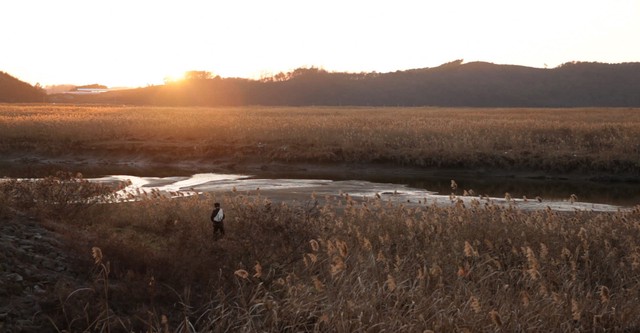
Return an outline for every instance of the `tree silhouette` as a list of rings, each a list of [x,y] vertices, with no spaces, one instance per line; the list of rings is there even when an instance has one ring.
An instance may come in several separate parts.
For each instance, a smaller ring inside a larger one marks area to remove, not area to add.
[[[186,71],[184,75],[185,80],[203,80],[212,79],[213,77],[212,73],[207,71]]]
[[[351,73],[331,72],[318,68],[299,68],[287,73],[279,73],[268,79],[255,80],[213,77],[211,73],[204,71],[189,71],[183,83],[112,92],[90,96],[73,96],[75,102],[103,103],[116,99],[121,103],[161,105],[193,105],[212,106],[235,105],[346,105],[383,106],[521,107],[578,107],[585,106],[640,107],[640,63],[605,64],[597,63],[571,62],[552,69],[535,68],[511,65],[499,65],[483,62],[464,63],[459,59],[437,67],[382,73]]]

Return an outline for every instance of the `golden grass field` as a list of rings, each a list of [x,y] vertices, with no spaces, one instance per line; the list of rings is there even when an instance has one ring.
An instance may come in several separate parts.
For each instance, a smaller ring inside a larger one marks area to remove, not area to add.
[[[48,289],[50,301],[58,305],[44,314],[58,331],[225,332],[631,332],[640,328],[640,206],[615,213],[528,211],[484,201],[441,207],[433,205],[404,206],[375,198],[359,200],[343,195],[290,202],[273,202],[264,195],[232,192],[171,199],[152,193],[135,202],[102,205],[89,198],[109,195],[108,189],[67,174],[34,182],[6,181],[0,183],[0,221],[20,218],[21,211],[60,233],[79,258],[85,258],[87,280],[83,286],[54,285]],[[624,172],[637,175],[640,138],[638,110],[614,109],[547,109],[333,108],[226,108],[222,109],[59,106],[41,105],[23,106],[1,105],[0,132],[3,153],[58,154],[143,155],[150,159],[218,160],[222,151],[238,161],[264,158],[286,162],[383,162],[421,166],[491,166],[567,172]],[[227,237],[214,243],[209,216],[214,202],[220,202],[227,213]]]
[[[0,105],[0,152],[6,155],[65,156],[94,156],[112,158],[146,158],[153,161],[170,163],[180,160],[242,163],[271,161],[317,163],[382,163],[394,165],[440,168],[467,168],[511,169],[555,173],[592,173],[640,175],[640,112],[635,109],[513,109],[314,107],[290,108],[283,107],[183,108],[50,105]]]

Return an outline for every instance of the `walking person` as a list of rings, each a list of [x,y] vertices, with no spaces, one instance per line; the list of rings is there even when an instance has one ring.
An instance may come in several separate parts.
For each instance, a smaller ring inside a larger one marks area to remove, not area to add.
[[[213,224],[213,236],[214,240],[224,237],[225,233],[223,220],[224,222],[225,215],[219,203],[215,202],[214,205],[214,209],[211,215],[211,220]],[[218,238],[218,232],[220,235]]]

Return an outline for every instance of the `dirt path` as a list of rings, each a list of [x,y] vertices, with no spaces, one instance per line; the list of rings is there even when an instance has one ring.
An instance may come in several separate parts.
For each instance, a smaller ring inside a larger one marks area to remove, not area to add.
[[[46,229],[35,219],[22,214],[17,214],[13,217],[7,217],[0,219],[0,332],[57,332],[45,314],[55,312],[60,306],[60,302],[57,298],[57,291],[63,289],[73,290],[81,284],[79,277],[86,274],[86,266],[82,267],[74,254],[64,246],[63,242],[56,233]]]

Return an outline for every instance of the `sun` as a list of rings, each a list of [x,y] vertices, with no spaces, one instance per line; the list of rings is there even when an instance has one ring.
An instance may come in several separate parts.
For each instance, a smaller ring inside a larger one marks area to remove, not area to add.
[[[164,79],[163,79],[165,84],[176,83],[184,80],[185,78],[186,72],[182,72],[171,74],[165,75]]]

